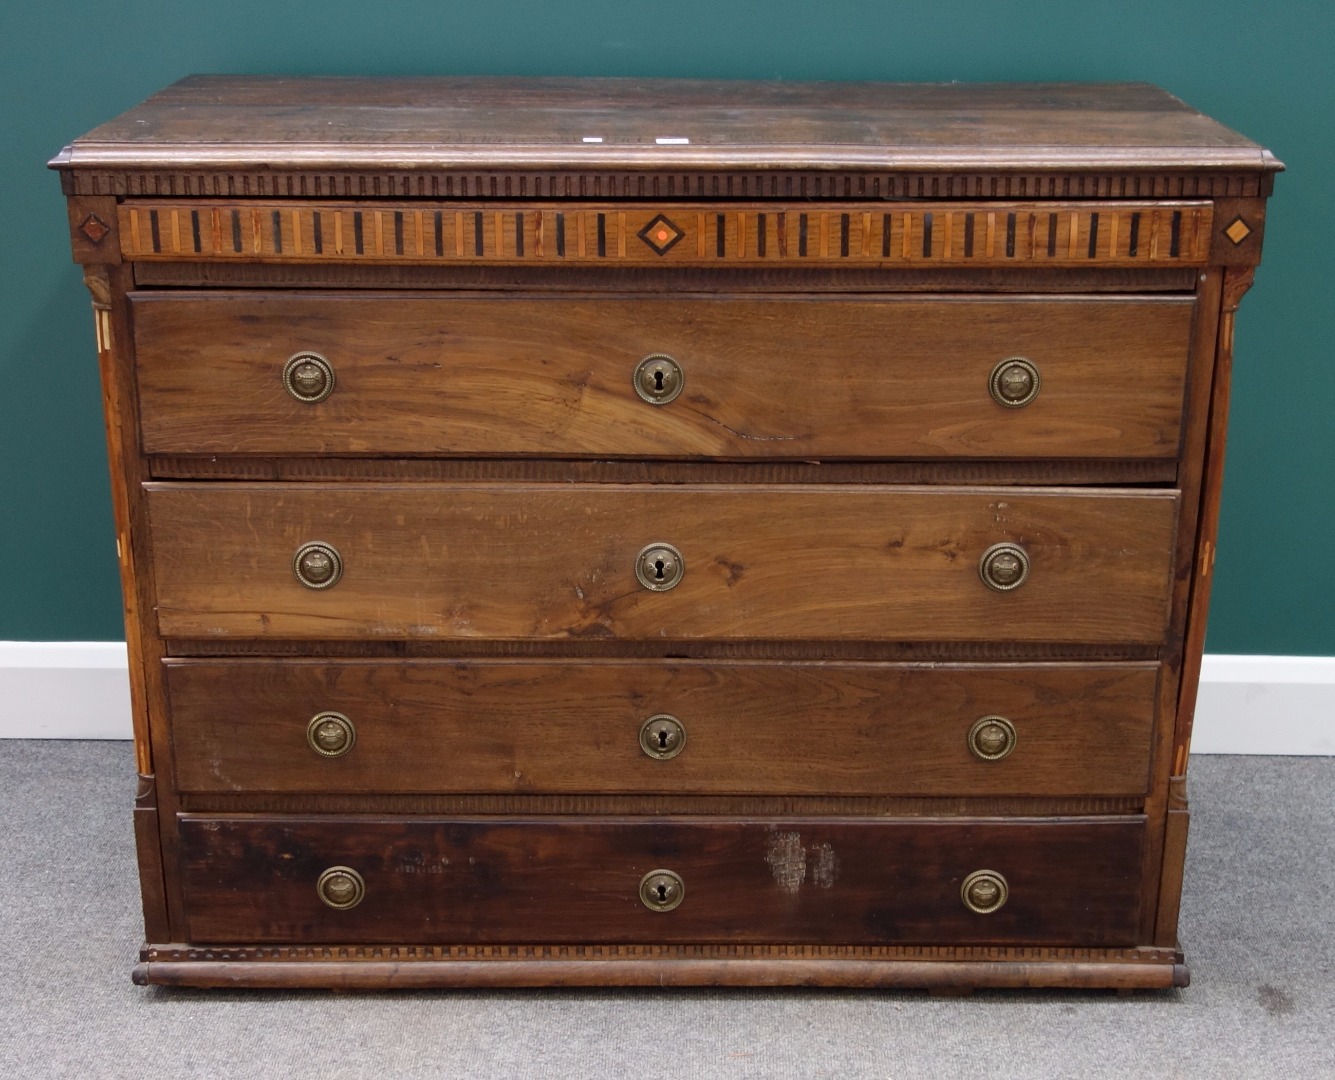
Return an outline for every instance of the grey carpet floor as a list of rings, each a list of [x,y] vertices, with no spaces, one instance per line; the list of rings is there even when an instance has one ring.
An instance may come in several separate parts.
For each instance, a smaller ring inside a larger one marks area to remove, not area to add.
[[[987,992],[968,999],[932,999],[923,994],[813,991],[454,991],[361,995],[302,992],[185,991],[135,987],[128,981],[141,934],[131,844],[132,755],[128,743],[8,742],[0,742],[0,914],[7,970],[0,979],[0,1077],[7,1078],[447,1078],[598,1077],[688,1080],[723,1078],[1092,1078],[1335,1078],[1335,759],[1197,758],[1192,766],[1193,821],[1182,929],[1194,977],[1190,989],[1121,998],[1106,992]]]

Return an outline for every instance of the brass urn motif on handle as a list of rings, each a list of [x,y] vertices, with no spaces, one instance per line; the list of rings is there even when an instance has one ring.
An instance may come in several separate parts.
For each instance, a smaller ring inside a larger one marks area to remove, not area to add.
[[[992,545],[980,557],[979,572],[983,581],[989,588],[1001,592],[1011,591],[1022,585],[1028,578],[1030,567],[1029,555],[1018,544],[1002,542]]]
[[[991,914],[1000,909],[1007,902],[1009,891],[1007,882],[1004,876],[993,870],[982,869],[972,873],[965,878],[961,888],[961,897],[966,907],[978,914]]]
[[[365,882],[361,875],[355,870],[345,866],[333,866],[325,870],[318,879],[316,889],[319,898],[328,906],[337,910],[346,910],[357,906],[365,896]]]
[[[1007,408],[1021,408],[1031,403],[1038,395],[1041,381],[1037,367],[1027,358],[1017,356],[1006,359],[995,366],[989,380],[989,390],[996,403]]]
[[[975,756],[985,761],[997,761],[1006,757],[1014,750],[1017,739],[1016,729],[1010,720],[1000,716],[991,715],[980,718],[973,724],[968,734],[967,743],[970,750]]]
[[[322,712],[315,715],[308,724],[307,733],[308,744],[318,755],[331,758],[343,756],[351,750],[356,740],[355,728],[351,720],[345,715],[335,712]]]
[[[282,377],[284,387],[291,396],[300,402],[312,404],[326,400],[334,390],[335,376],[332,366],[326,358],[315,352],[300,352],[291,357],[285,364]]]
[[[311,541],[300,546],[293,558],[293,571],[300,584],[312,590],[320,590],[329,588],[336,584],[341,577],[343,570],[341,557],[336,549],[331,545],[321,541]]]

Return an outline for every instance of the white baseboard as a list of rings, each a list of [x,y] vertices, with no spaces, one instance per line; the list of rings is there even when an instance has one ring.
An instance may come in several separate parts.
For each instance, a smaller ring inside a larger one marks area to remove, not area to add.
[[[0,738],[105,739],[127,739],[132,737],[126,644],[122,642],[59,642],[0,642]]]
[[[1221,655],[1207,654],[1204,659],[1192,740],[1193,754],[1335,755],[1335,657]]]
[[[1335,755],[1335,657],[1207,655],[1204,661],[1192,750],[1202,754]],[[130,739],[131,727],[125,644],[120,642],[0,642],[0,738]]]

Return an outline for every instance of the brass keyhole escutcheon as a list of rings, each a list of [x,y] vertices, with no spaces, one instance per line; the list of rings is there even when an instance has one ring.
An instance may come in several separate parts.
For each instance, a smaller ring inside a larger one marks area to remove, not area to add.
[[[365,896],[365,886],[364,879],[357,871],[345,866],[335,866],[327,869],[321,874],[317,882],[316,891],[322,902],[329,906],[338,910],[346,910],[357,906]]]
[[[655,543],[644,548],[636,558],[635,570],[638,580],[647,589],[660,592],[670,590],[678,584],[684,575],[684,560],[678,549],[667,543]]]
[[[968,735],[968,747],[973,754],[984,761],[998,761],[1009,755],[1015,748],[1017,736],[1014,725],[1006,718],[994,715],[979,718],[972,726]]]
[[[994,367],[989,380],[989,389],[992,397],[1000,405],[1007,408],[1020,408],[1027,405],[1035,399],[1039,392],[1041,380],[1037,367],[1025,357],[1011,357],[1000,362]]]
[[[1002,592],[1011,591],[1024,583],[1029,574],[1030,560],[1023,548],[1013,543],[997,543],[988,548],[980,558],[979,571],[982,580],[989,588]]]
[[[639,892],[642,903],[652,911],[665,912],[673,910],[681,903],[684,896],[684,884],[680,876],[671,870],[659,869],[648,872],[640,881]]]
[[[686,738],[684,727],[677,718],[669,714],[657,714],[644,722],[640,729],[639,736],[640,746],[645,754],[657,760],[667,760],[675,757],[682,752]]]
[[[335,383],[334,371],[329,361],[318,353],[303,351],[292,356],[285,364],[282,377],[284,387],[291,396],[300,402],[312,404],[325,400],[333,391]]]
[[[331,587],[340,579],[343,569],[342,558],[333,546],[321,541],[314,541],[301,545],[295,554],[293,560],[293,571],[300,584],[310,589],[319,590]]]
[[[356,739],[355,728],[351,720],[345,715],[335,712],[322,712],[315,715],[308,724],[307,733],[308,744],[318,754],[325,757],[339,757],[351,751]]]
[[[633,384],[637,393],[643,400],[655,405],[667,404],[679,395],[684,385],[684,373],[680,365],[671,357],[665,354],[651,354],[640,361],[633,374]]]
[[[966,877],[961,888],[961,897],[966,907],[977,914],[990,914],[1000,909],[1008,900],[1008,885],[1005,878],[998,872],[991,870],[977,870]]]

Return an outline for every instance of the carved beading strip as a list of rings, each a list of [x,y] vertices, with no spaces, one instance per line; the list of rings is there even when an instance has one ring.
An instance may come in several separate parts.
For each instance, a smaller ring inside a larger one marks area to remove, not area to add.
[[[123,203],[118,210],[123,258],[135,261],[449,265],[782,266],[909,268],[926,266],[1053,267],[1203,266],[1210,248],[1213,210],[1209,203],[1108,204],[851,204],[832,207],[798,203],[729,205],[651,204],[433,206],[411,203],[181,203],[149,201]]]
[[[211,171],[207,170],[143,171],[79,169],[72,172],[71,194],[152,198],[362,198],[623,198],[946,199],[960,198],[987,199],[1161,199],[1244,198],[1262,196],[1262,176],[1257,173],[1172,173],[1150,172],[1104,173],[858,173],[782,171],[746,173],[695,172],[673,173],[620,172],[593,174],[554,172],[385,172]]]
[[[180,808],[187,812],[240,813],[375,813],[460,815],[483,814],[674,814],[687,813],[741,815],[764,814],[827,814],[847,816],[1048,816],[1052,815],[1103,816],[1140,813],[1145,800],[1134,797],[1040,798],[805,796],[580,795],[368,795],[212,793],[205,795],[183,794]]]
[[[1176,478],[1176,463],[1151,460],[1052,460],[1029,462],[784,462],[556,461],[537,459],[451,459],[263,458],[163,455],[150,458],[150,471],[155,478],[184,478],[291,480],[328,479],[492,480],[506,482],[550,482],[687,484],[720,482],[858,484],[1125,484],[1170,483]]]
[[[1177,958],[1176,950],[1159,948],[1082,948],[1056,947],[818,945],[729,943],[662,945],[645,944],[561,945],[523,944],[479,945],[303,945],[190,947],[169,945],[147,945],[141,951],[141,961],[161,963],[215,961],[250,962],[363,962],[516,961],[719,960],[777,959],[802,960],[964,961],[1078,963],[1174,963]]]
[[[464,264],[358,263],[181,262],[165,260],[135,262],[133,266],[136,283],[144,287],[377,288],[482,288],[514,292],[537,287],[547,292],[575,292],[612,287],[629,292],[695,291],[836,293],[884,292],[888,284],[886,271],[877,265],[804,267],[778,263],[750,267],[744,276],[735,275],[725,264],[690,267],[666,267],[632,264],[608,268],[587,263],[568,266],[536,261],[524,266]],[[1188,266],[1094,266],[956,266],[952,265],[895,267],[892,287],[899,292],[969,291],[982,293],[1185,292],[1195,289],[1198,269]]]
[[[419,641],[320,641],[319,654],[330,656],[400,657],[627,657],[721,659],[806,659],[912,661],[1092,660],[1135,661],[1160,659],[1160,647],[1152,644],[1108,645],[1068,644],[1055,645],[1018,642],[801,642],[754,639],[738,641],[627,641],[599,639],[595,641],[476,641],[462,638],[447,642]],[[166,642],[169,656],[311,656],[314,647],[310,641],[181,638]]]

